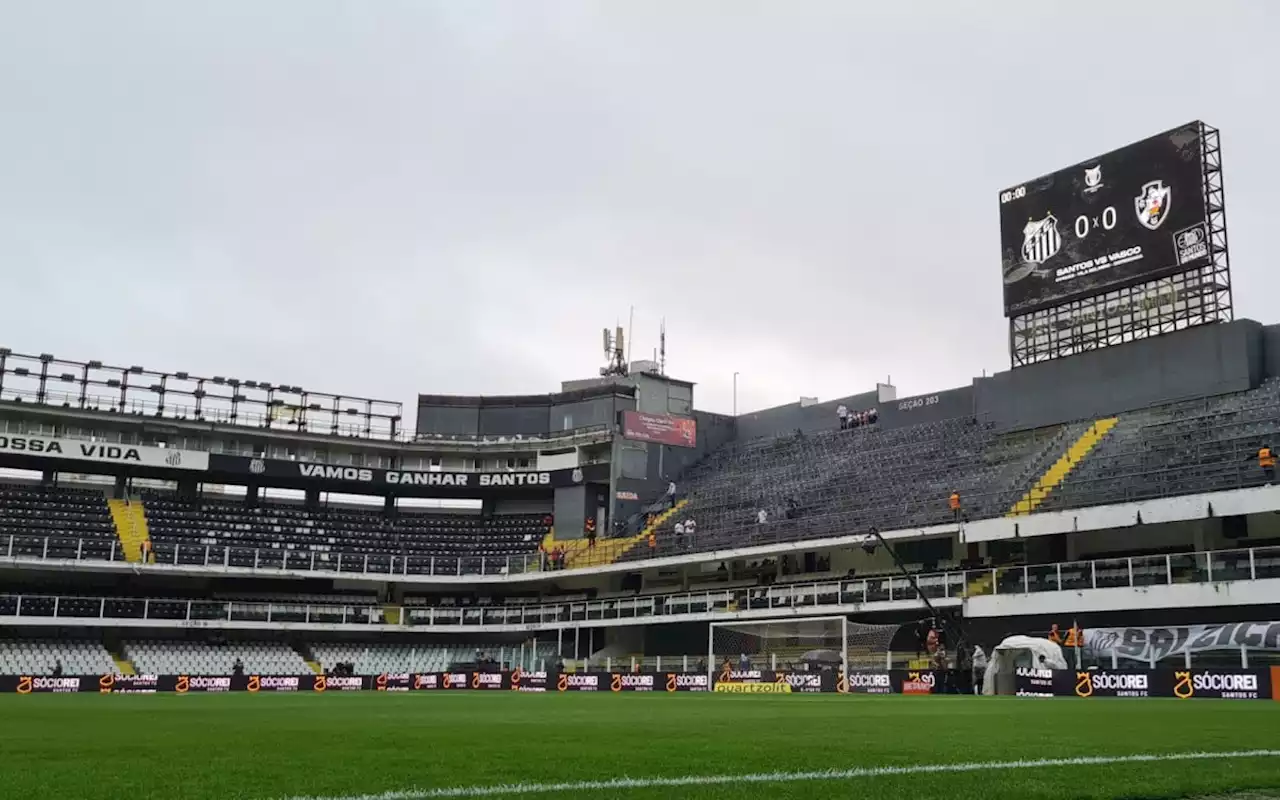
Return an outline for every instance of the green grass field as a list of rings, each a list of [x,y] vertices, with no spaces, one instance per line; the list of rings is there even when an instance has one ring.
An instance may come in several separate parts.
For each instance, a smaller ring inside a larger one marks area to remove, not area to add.
[[[1147,754],[1280,750],[1280,702],[820,696],[436,694],[331,694],[321,695],[0,695],[0,797],[27,800],[190,798],[194,800],[269,800],[302,796],[394,800],[450,796],[509,797],[518,793],[469,791],[508,783],[562,783],[697,776],[734,776],[721,783],[636,788],[581,786],[518,795],[548,798],[610,797],[631,800],[849,797],[901,799],[1176,798],[1234,791],[1280,789],[1280,756],[1051,766],[814,779],[739,780],[748,774]],[[451,787],[463,789],[450,794],[429,791]]]

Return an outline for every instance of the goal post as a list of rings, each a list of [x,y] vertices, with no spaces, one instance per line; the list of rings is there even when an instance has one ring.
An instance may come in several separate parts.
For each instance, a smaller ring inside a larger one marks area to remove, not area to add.
[[[760,671],[789,672],[815,672],[832,671],[844,676],[850,671],[887,671],[890,667],[892,641],[901,624],[871,624],[852,622],[842,616],[815,617],[715,622],[709,624],[707,667],[709,681],[714,685],[716,678],[727,673],[731,675]]]

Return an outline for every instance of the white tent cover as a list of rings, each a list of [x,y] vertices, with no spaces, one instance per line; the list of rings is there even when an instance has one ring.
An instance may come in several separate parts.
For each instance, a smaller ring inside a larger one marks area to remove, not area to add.
[[[983,695],[995,695],[996,676],[1002,674],[1012,674],[1018,665],[1040,669],[1067,669],[1067,665],[1061,646],[1047,639],[1017,635],[1008,637],[995,647],[990,656],[983,682]]]

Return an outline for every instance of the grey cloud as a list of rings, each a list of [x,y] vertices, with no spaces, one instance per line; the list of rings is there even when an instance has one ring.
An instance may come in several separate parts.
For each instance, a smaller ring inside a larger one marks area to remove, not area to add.
[[[1267,318],[1270,189],[1278,180],[1272,140],[1277,73],[1269,53],[1279,14],[1270,3],[1166,4],[906,2],[874,8],[851,2],[345,2],[84,2],[12,4],[0,35],[0,259],[4,264],[8,347],[288,382],[410,401],[415,392],[534,392],[595,371],[598,329],[638,307],[637,355],[656,345],[657,320],[667,317],[672,373],[699,383],[699,406],[728,411],[733,371],[740,371],[739,408],[858,392],[891,374],[904,394],[949,387],[1008,364],[1000,298],[995,194],[1003,187],[1199,116],[1223,129],[1238,315]]]

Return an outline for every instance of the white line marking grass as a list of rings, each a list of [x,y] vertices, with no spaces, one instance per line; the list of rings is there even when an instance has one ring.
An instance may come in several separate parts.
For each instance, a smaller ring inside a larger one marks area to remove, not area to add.
[[[865,767],[830,770],[639,778],[624,777],[602,780],[555,783],[521,783],[485,786],[460,786],[425,789],[415,788],[368,794],[324,796],[293,796],[281,800],[435,800],[439,798],[476,798],[696,786],[848,780],[889,776],[1033,769],[1048,767],[1280,757],[1280,750],[1247,750],[1224,752],[1198,752],[1082,757],[1051,759]]]

